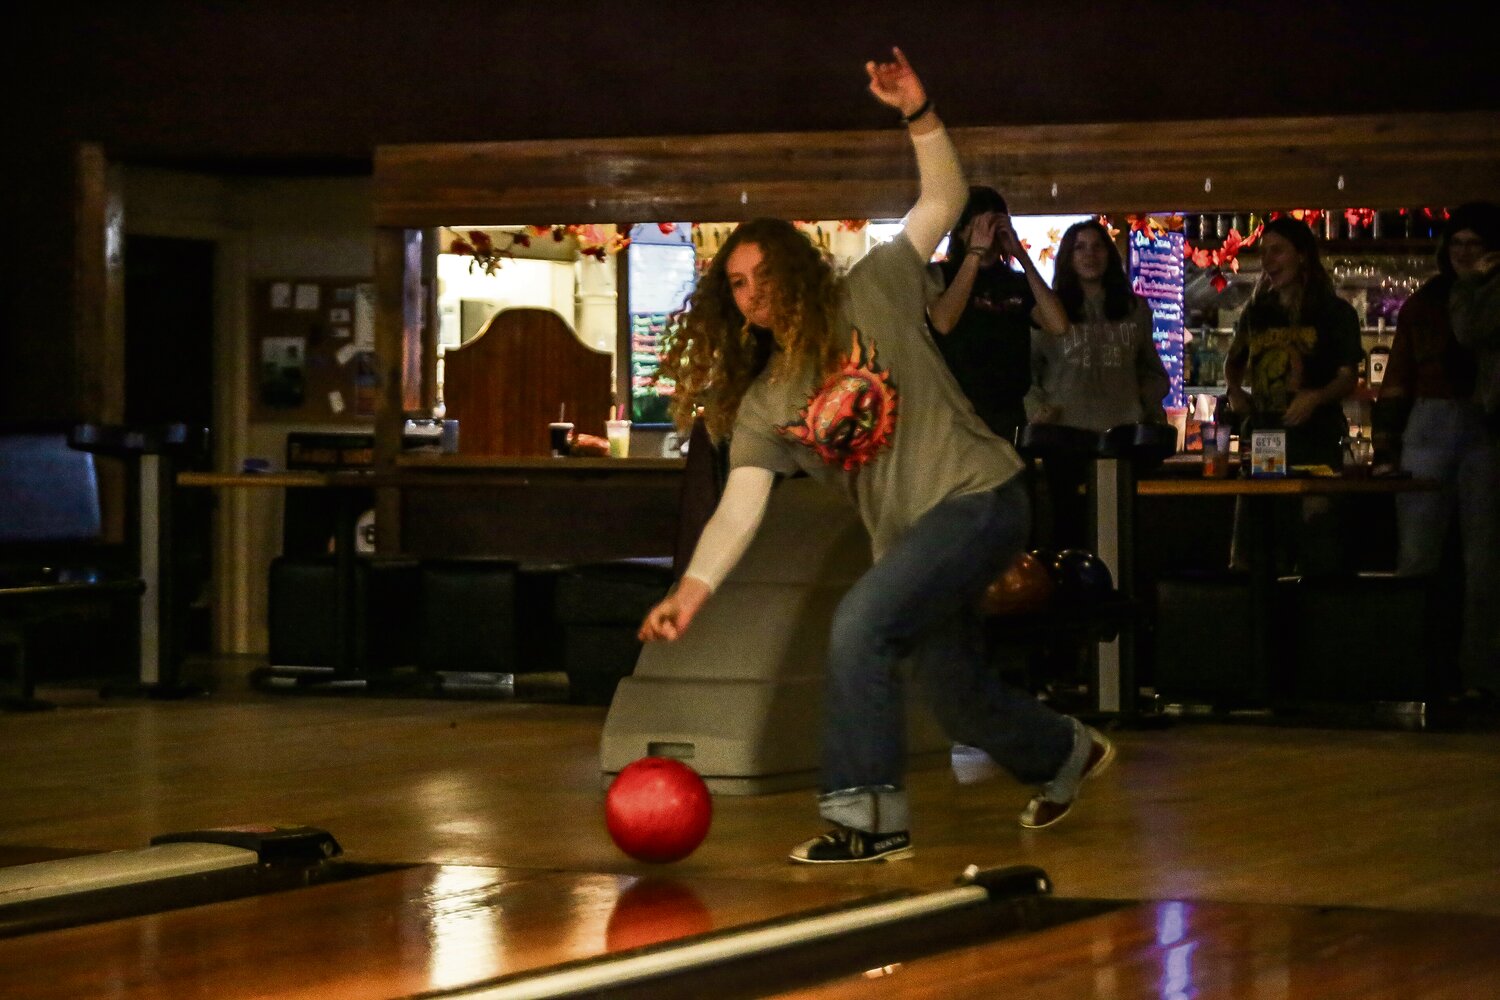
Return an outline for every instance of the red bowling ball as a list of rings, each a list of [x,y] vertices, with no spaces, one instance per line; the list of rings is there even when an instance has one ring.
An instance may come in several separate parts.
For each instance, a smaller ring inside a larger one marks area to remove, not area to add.
[[[668,758],[648,757],[634,761],[621,770],[608,789],[605,804],[606,826],[614,843],[627,855],[637,860],[650,863],[668,863],[683,859],[695,850],[707,835],[712,817],[712,797],[702,778],[688,765]]]

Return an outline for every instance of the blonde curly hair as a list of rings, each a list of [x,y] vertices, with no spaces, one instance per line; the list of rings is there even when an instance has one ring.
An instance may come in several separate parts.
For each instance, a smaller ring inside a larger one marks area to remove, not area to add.
[[[773,378],[798,373],[812,363],[820,375],[831,371],[837,363],[841,342],[833,331],[841,289],[831,265],[804,234],[784,219],[758,219],[739,225],[718,251],[683,309],[672,315],[658,376],[672,379],[676,386],[670,411],[678,428],[686,432],[701,408],[706,427],[715,441],[724,440],[732,429],[742,397],[765,363],[765,352],[734,300],[726,269],[728,257],[742,244],[759,246],[770,291],[774,338],[779,349],[769,362],[777,366]]]

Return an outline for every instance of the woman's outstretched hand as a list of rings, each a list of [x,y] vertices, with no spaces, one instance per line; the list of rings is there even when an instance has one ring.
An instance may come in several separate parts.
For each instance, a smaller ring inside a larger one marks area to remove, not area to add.
[[[662,641],[673,641],[683,633],[711,593],[707,585],[701,580],[688,576],[681,580],[675,590],[649,611],[638,631],[638,639],[643,642]]]
[[[878,100],[898,110],[904,118],[919,109],[927,100],[925,89],[904,55],[899,48],[892,47],[893,60],[886,62],[867,61],[866,69],[870,79],[869,90]]]

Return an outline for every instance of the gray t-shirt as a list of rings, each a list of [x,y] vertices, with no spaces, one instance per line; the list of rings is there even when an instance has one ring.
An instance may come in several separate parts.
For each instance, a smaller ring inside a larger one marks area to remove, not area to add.
[[[989,431],[961,391],[927,332],[925,314],[928,293],[923,262],[904,234],[871,250],[844,278],[837,330],[848,331],[849,345],[835,373],[820,377],[810,368],[797,375],[779,376],[776,357],[747,390],[738,413],[731,444],[730,467],[753,466],[788,475],[801,471],[848,496],[862,516],[877,560],[922,514],[949,497],[996,488],[1019,472],[1023,465],[1011,446]]]
[[[1129,313],[1119,321],[1106,318],[1101,298],[1085,299],[1082,319],[1074,321],[1062,335],[1036,334],[1032,339],[1032,367],[1035,384],[1027,398],[1027,412],[1034,418],[1046,407],[1056,407],[1050,422],[1101,431],[1120,424],[1166,421],[1161,401],[1171,385],[1152,338],[1153,325],[1150,306],[1137,296]]]

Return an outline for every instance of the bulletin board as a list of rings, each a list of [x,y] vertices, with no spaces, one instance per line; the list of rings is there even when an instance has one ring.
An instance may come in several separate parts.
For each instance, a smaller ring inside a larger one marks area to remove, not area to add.
[[[378,387],[374,350],[374,285],[371,277],[287,277],[254,280],[251,289],[250,384],[252,420],[273,422],[368,423],[374,416]]]

